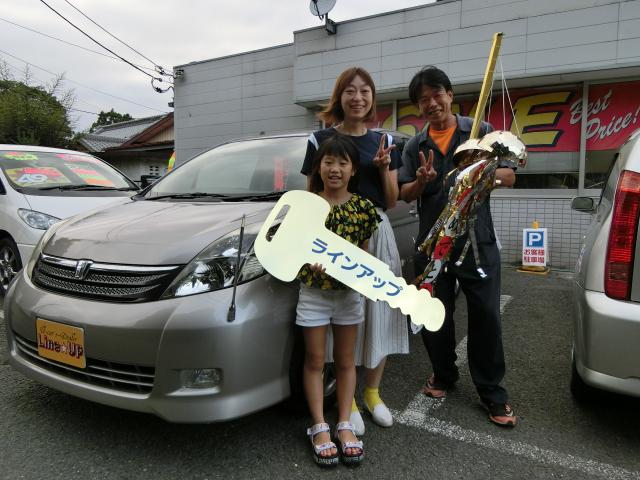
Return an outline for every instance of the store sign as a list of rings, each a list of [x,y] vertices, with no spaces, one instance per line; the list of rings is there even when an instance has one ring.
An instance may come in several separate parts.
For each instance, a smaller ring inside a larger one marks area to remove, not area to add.
[[[507,106],[503,108],[502,93],[495,94],[488,108],[490,122],[496,129],[517,130],[530,151],[579,151],[582,110],[582,91],[580,87],[572,86],[566,88],[548,89],[523,89],[510,92],[513,113],[506,98]],[[618,148],[629,135],[640,126],[640,81],[595,85],[590,86],[587,110],[587,125],[586,134],[587,150],[606,150]],[[417,108],[408,101],[398,103],[398,129],[413,136],[425,127],[425,120],[421,118]],[[452,112],[464,115],[474,116],[476,106],[475,99],[467,101],[463,98],[452,105]]]
[[[547,263],[547,255],[548,251],[547,246],[547,228],[528,228],[523,230],[522,266],[536,266],[545,267]]]

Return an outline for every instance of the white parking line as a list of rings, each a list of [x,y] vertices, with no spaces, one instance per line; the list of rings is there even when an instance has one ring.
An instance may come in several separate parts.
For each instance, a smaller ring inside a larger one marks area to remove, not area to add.
[[[560,453],[521,442],[512,441],[505,438],[473,431],[443,420],[429,416],[442,406],[447,399],[435,399],[425,396],[420,391],[402,412],[392,410],[393,419],[398,423],[417,428],[451,439],[488,448],[512,455],[517,455],[543,464],[562,467],[591,475],[595,475],[613,479],[637,479],[640,472],[634,472],[603,463],[568,454]],[[458,359],[456,363],[459,368],[465,364],[467,360],[466,351],[467,337],[464,337],[456,347],[456,352]],[[500,314],[504,312],[506,306],[511,300],[513,296],[501,295],[500,304]]]
[[[537,446],[463,428],[452,423],[428,416],[430,401],[426,396],[422,395],[426,401],[421,401],[422,407],[414,400],[404,412],[392,411],[393,419],[398,423],[425,430],[431,433],[462,442],[488,448],[512,455],[516,455],[542,464],[560,467],[592,475],[600,476],[611,479],[638,479],[640,472],[631,471],[577,456],[557,452],[541,448]],[[442,399],[436,401],[442,404]],[[423,407],[424,411],[417,411]]]

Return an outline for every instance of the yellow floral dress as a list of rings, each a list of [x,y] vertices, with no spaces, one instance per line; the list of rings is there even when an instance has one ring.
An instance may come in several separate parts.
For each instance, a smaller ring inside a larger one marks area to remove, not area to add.
[[[332,206],[325,222],[327,228],[351,243],[360,246],[371,237],[381,220],[372,202],[356,194],[352,194],[351,198],[343,204]],[[348,287],[324,273],[320,274],[314,274],[307,263],[300,271],[297,277],[304,286],[315,288],[337,290],[344,290]]]

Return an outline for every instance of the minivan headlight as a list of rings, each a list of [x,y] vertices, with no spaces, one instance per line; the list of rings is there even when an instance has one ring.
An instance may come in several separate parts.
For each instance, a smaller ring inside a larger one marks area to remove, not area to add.
[[[162,295],[162,299],[191,295],[220,289],[233,286],[234,278],[238,270],[237,266],[238,250],[240,239],[240,229],[237,229],[216,240],[203,250],[185,267]],[[266,272],[254,254],[252,247],[261,225],[255,224],[244,227],[244,229],[240,262],[241,267],[238,279],[238,284],[246,282],[265,274]]]
[[[30,259],[27,265],[26,270],[28,277],[32,278],[33,269],[44,248],[47,243],[59,228],[63,225],[67,223],[70,219],[64,219],[66,220],[59,221],[55,223],[45,231],[36,245],[34,249]]]
[[[60,221],[60,219],[56,217],[39,212],[27,209],[18,208],[18,214],[23,221],[28,225],[33,228],[42,230],[46,230],[54,224]]]

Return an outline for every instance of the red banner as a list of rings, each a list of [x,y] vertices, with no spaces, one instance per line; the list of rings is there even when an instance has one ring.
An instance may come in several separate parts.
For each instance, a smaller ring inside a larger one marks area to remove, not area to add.
[[[509,94],[513,110],[509,106],[509,100],[505,94],[505,109],[503,105],[502,94],[495,94],[488,108],[488,120],[496,128],[518,132],[530,151],[579,151],[580,139],[580,126],[582,111],[582,88],[577,86],[514,90]],[[612,84],[592,85],[589,90],[589,99],[587,111],[587,150],[605,150],[618,148],[635,129],[640,128],[640,82],[625,82]],[[425,122],[419,115],[418,109],[408,101],[398,103],[398,129],[413,136],[424,128]],[[476,100],[463,97],[451,106],[454,113],[471,116],[475,114]]]

